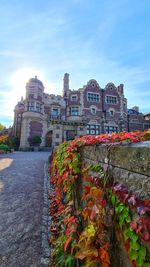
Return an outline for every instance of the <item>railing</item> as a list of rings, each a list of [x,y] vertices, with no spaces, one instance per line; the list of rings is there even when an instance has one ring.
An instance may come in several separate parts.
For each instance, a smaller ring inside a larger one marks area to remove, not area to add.
[[[59,115],[50,114],[49,118],[52,120],[61,120],[63,118],[61,117],[63,116]]]

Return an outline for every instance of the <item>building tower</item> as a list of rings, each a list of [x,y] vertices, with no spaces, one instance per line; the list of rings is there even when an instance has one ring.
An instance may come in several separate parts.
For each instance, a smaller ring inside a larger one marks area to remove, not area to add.
[[[38,112],[42,113],[42,109],[43,97],[44,88],[43,84],[39,79],[38,81],[37,76],[34,77],[36,78],[32,78],[27,82],[26,87],[26,111]]]
[[[26,91],[25,108],[25,112],[23,113],[22,120],[22,124],[21,135],[20,146],[21,148],[28,147],[29,147],[29,140],[34,136],[38,136],[42,137],[42,130],[43,126],[42,122],[43,118],[43,111],[44,107],[43,102],[43,96],[44,88],[43,84],[39,79],[38,81],[37,76],[34,77],[36,78],[32,78],[27,82],[26,87]]]

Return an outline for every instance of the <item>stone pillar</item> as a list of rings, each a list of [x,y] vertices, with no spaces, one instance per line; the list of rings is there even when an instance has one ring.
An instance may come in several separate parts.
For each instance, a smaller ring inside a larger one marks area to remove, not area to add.
[[[46,120],[45,119],[42,123],[43,125],[43,129],[42,136],[41,137],[42,141],[40,146],[43,147],[46,145],[45,139],[46,137],[46,135],[48,131],[48,124]]]
[[[22,120],[21,133],[20,144],[20,148],[24,148],[29,147],[28,137],[29,135],[29,122],[27,118],[23,118]]]
[[[62,143],[63,139],[63,125],[59,124],[55,124],[54,126],[53,124],[53,130],[52,143],[54,148],[58,146],[58,145]]]

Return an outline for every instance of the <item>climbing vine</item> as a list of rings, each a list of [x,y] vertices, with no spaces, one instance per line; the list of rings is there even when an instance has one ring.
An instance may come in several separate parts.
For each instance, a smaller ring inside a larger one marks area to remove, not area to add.
[[[110,246],[110,242],[108,215],[108,207],[112,210],[115,218],[114,227],[121,237],[127,250],[129,258],[134,266],[141,267],[146,267],[150,266],[147,260],[147,243],[150,242],[150,226],[149,215],[150,211],[149,200],[138,200],[135,195],[131,195],[126,187],[120,183],[113,184],[103,169],[101,165],[91,165],[83,168],[81,159],[80,148],[87,145],[106,143],[129,143],[143,141],[147,133],[136,132],[128,133],[124,132],[118,134],[114,133],[111,135],[85,136],[69,142],[65,142],[59,146],[53,156],[53,160],[50,169],[50,182],[51,186],[50,203],[50,207],[49,212],[52,219],[51,228],[51,234],[49,241],[52,249],[50,266],[66,267],[73,266],[79,266],[92,267],[96,266],[109,267],[111,259]],[[78,187],[82,178],[83,196],[78,200]],[[132,208],[136,209],[137,215],[136,219],[132,219]],[[96,178],[88,173],[92,171],[96,172],[100,175]]]

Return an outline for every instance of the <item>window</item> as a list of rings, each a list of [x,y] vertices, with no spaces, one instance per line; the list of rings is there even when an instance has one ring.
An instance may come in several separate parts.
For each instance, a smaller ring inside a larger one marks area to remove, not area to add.
[[[73,116],[78,116],[79,114],[79,108],[77,107],[71,107],[70,111],[70,115]]]
[[[72,95],[71,98],[72,101],[76,101],[77,99],[77,95]]]
[[[52,108],[51,114],[52,118],[58,118],[59,114],[59,109],[57,108]]]
[[[56,138],[59,138],[59,134],[56,134]]]
[[[92,83],[91,86],[94,87],[96,86],[95,83]]]
[[[92,114],[96,114],[96,108],[91,108],[91,112]]]
[[[91,124],[87,125],[87,134],[90,135],[96,135],[100,134],[100,129],[99,125],[89,125]]]
[[[34,102],[28,102],[28,111],[34,111]]]
[[[36,102],[36,110],[37,112],[41,112],[41,108],[42,108],[40,103],[38,102]]]
[[[105,99],[107,104],[117,104],[117,97],[115,96],[106,96],[106,98]]]
[[[87,100],[90,102],[99,102],[100,100],[100,95],[95,93],[87,93]]]
[[[106,134],[114,132],[118,132],[118,127],[110,126],[106,126],[105,129],[105,133],[108,133]]]
[[[114,111],[112,110],[109,111],[110,116],[114,116]]]
[[[61,144],[59,142],[55,142],[55,146],[59,146]]]
[[[146,123],[148,124],[144,124],[144,130],[146,130],[150,129],[150,123]]]

